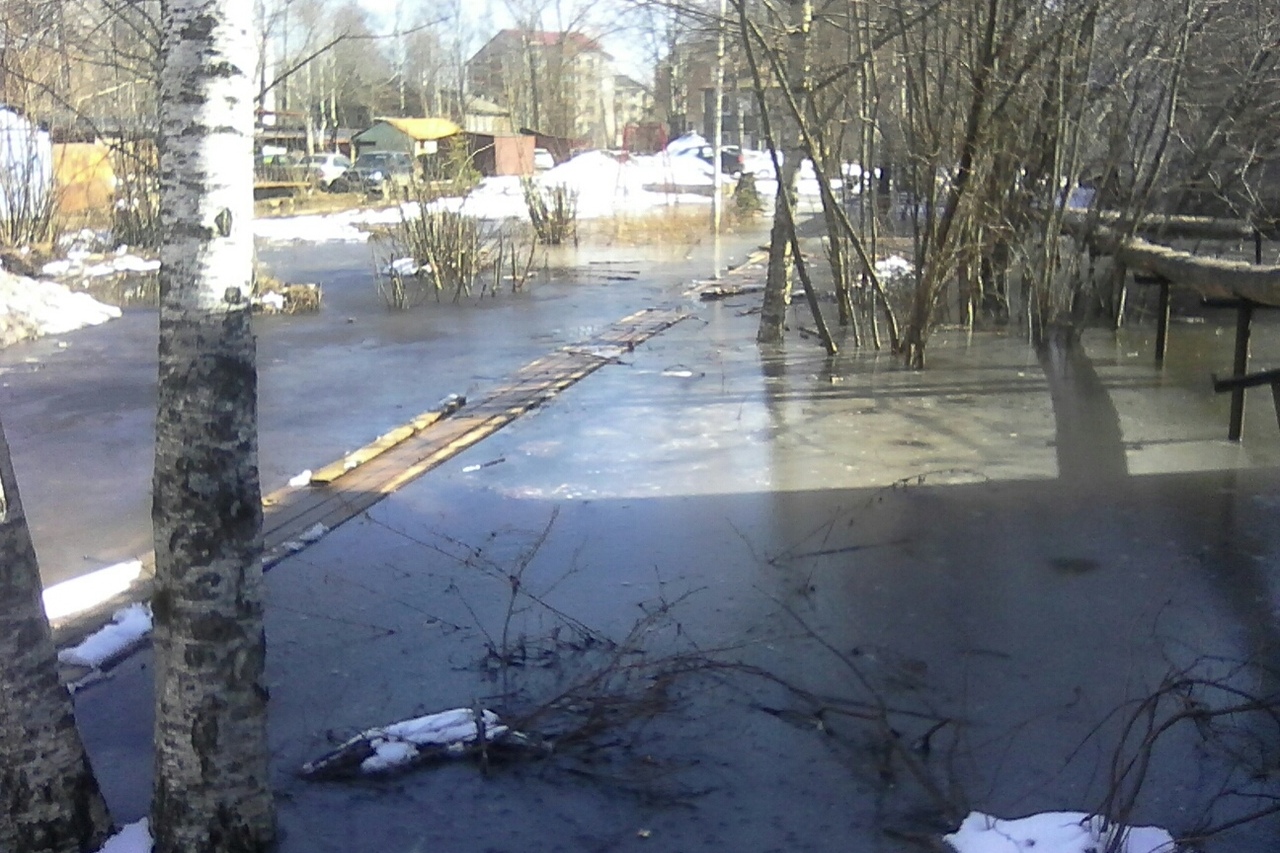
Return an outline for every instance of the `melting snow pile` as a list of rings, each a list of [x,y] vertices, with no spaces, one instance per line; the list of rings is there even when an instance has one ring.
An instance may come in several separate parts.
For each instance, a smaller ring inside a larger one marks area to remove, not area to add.
[[[1114,850],[1118,853],[1175,853],[1176,846],[1172,837],[1166,830],[1156,827],[1128,827],[1110,823],[1100,816],[1077,812],[1048,812],[1014,820],[1003,820],[978,812],[970,812],[957,831],[943,838],[958,853],[1100,853],[1105,850]]]
[[[913,263],[897,255],[893,255],[875,262],[876,275],[883,281],[891,282],[909,277],[914,271]]]
[[[0,267],[0,346],[6,346],[22,340],[35,338],[45,335],[59,335],[90,325],[97,325],[122,315],[119,308],[101,303],[84,293],[74,292],[60,284],[11,274]]]
[[[642,213],[682,205],[710,205],[715,176],[710,162],[704,158],[708,142],[697,134],[688,134],[672,141],[665,151],[650,155],[597,151],[586,151],[532,179],[544,191],[563,186],[576,197],[577,217],[583,219]],[[346,211],[332,214],[256,219],[255,235],[264,240],[275,242],[367,242],[372,228],[418,216],[418,205],[411,201],[400,206]],[[511,176],[485,178],[464,197],[443,198],[430,203],[433,209],[457,211],[487,221],[529,220],[521,178]],[[742,151],[744,168],[758,177],[760,192],[774,193],[776,185],[771,158],[765,152]],[[811,163],[807,160],[802,163],[797,187],[801,195],[816,195],[818,190]],[[860,173],[856,166],[848,166],[845,173],[853,177]],[[721,174],[720,182],[731,185],[735,178]]]
[[[59,241],[59,245],[65,252],[64,258],[44,264],[41,271],[44,276],[63,279],[72,278],[86,279],[128,272],[153,272],[159,270],[160,262],[156,259],[146,259],[132,253],[127,245],[121,245],[109,251],[108,234],[90,229],[84,229],[65,235]]]
[[[91,635],[76,646],[58,652],[58,661],[68,664],[97,668],[108,661],[118,658],[136,646],[150,633],[152,626],[152,616],[147,604],[135,603],[116,612],[111,623]]]

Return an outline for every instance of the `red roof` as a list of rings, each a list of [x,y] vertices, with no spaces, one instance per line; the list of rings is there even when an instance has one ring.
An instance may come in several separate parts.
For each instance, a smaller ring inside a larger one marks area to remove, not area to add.
[[[516,29],[503,29],[495,38],[513,41],[521,41],[527,38],[530,43],[547,47],[556,46],[562,44],[569,44],[584,52],[604,52],[598,41],[580,32],[527,31]]]

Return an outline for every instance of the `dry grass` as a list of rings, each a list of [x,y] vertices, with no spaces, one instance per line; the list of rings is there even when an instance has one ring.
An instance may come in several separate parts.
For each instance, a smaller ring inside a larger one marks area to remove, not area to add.
[[[329,213],[356,208],[381,207],[389,207],[397,202],[394,198],[371,198],[361,193],[331,193],[319,191],[314,191],[295,195],[274,197],[254,201],[255,216],[261,218],[290,216],[315,213]]]
[[[580,231],[583,241],[622,245],[695,245],[711,235],[711,213],[708,205],[687,205],[655,210],[650,212],[618,215],[610,218],[580,222]],[[742,221],[726,213],[721,227],[730,234]]]

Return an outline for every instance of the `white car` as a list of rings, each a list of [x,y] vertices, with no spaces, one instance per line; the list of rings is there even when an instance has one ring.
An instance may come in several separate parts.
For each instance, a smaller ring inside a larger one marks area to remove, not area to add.
[[[533,154],[533,164],[536,171],[545,171],[554,168],[556,164],[553,156],[546,148],[535,148]]]
[[[319,187],[323,189],[329,189],[334,181],[352,167],[352,161],[345,156],[337,153],[316,153],[305,158],[304,163],[309,173]]]

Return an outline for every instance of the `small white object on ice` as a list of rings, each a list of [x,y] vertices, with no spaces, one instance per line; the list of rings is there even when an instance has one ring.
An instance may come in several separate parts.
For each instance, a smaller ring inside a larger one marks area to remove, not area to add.
[[[668,368],[662,371],[661,375],[665,377],[684,378],[690,378],[694,376],[693,371],[681,368],[673,369]]]
[[[148,818],[143,818],[137,822],[126,825],[121,830],[106,841],[98,853],[151,853],[153,846],[153,840],[149,831]]]
[[[418,274],[421,271],[428,271],[429,267],[419,264],[416,259],[409,257],[393,259],[383,270],[383,274],[395,274],[403,276],[410,276]]]
[[[111,623],[94,633],[77,645],[59,652],[59,662],[95,668],[133,646],[149,633],[152,627],[152,615],[146,604],[136,603],[116,612]]]
[[[285,299],[284,295],[273,291],[269,291],[259,296],[257,300],[259,304],[278,312],[283,312],[285,304]]]
[[[307,469],[289,480],[288,485],[294,488],[299,488],[310,485],[312,474],[311,469]]]
[[[474,464],[466,466],[461,470],[465,473],[469,473],[474,472],[480,470],[482,466],[478,464]]]
[[[1159,827],[1129,827],[1108,823],[1103,817],[1080,812],[1046,812],[1015,820],[1003,820],[978,812],[971,812],[955,833],[944,836],[944,840],[958,853],[1091,853],[1108,849],[1113,838],[1122,837],[1116,853],[1175,853],[1176,847],[1171,834]]]
[[[317,523],[300,534],[299,539],[303,542],[309,544],[317,541],[327,534],[329,530],[323,523]]]

